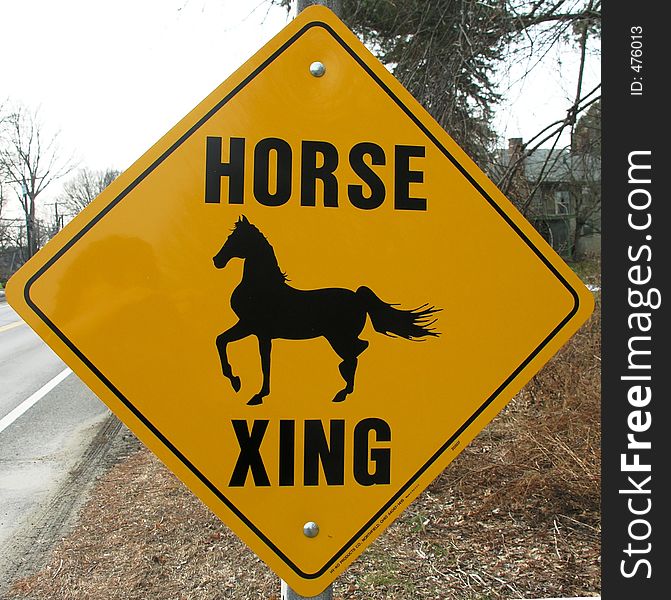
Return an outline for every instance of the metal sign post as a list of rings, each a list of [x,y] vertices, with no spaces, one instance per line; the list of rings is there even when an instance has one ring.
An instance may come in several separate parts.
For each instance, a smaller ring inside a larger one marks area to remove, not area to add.
[[[301,596],[291,589],[285,581],[281,579],[281,600],[333,600],[333,588],[332,584],[320,594],[309,598]]]
[[[335,13],[338,17],[342,18],[342,4],[341,0],[297,0],[297,13],[299,13],[309,6],[317,4],[325,6]],[[302,600],[307,597],[299,595],[289,587],[285,581],[281,579],[281,600]],[[316,596],[311,597],[315,600],[332,600],[333,596],[333,587],[331,583],[323,592]],[[324,72],[324,66],[320,63],[313,63],[310,68],[312,74],[316,77],[322,76]]]
[[[342,0],[297,0],[297,13],[299,13],[303,10],[309,6],[314,5],[320,5],[324,6],[328,8],[333,12],[340,18],[342,18]]]

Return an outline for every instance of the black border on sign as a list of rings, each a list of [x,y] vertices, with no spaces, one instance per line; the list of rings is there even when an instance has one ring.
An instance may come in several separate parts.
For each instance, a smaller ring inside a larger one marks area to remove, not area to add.
[[[576,291],[493,199],[412,112],[327,23],[316,21],[307,24],[288,40],[211,109],[174,143],[50,259],[29,279],[24,289],[24,300],[40,318],[58,337],[173,455],[197,477],[201,482],[289,567],[298,575],[306,579],[316,579],[320,577],[377,521],[408,491],[415,482],[456,440],[543,349],[573,317],[579,309],[579,297]],[[363,527],[343,545],[323,567],[314,573],[306,573],[297,566],[269,539],[173,444],[123,394],[64,334],[39,308],[30,298],[30,289],[33,284],[108,213],[130,193],[186,140],[307,31],[314,27],[321,27],[329,33],[435,145],[554,275],[574,298],[574,305],[570,311],[538,346],[462,425]]]

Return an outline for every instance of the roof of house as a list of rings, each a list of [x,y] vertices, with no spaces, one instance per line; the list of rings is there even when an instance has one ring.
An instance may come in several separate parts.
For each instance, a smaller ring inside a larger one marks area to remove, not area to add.
[[[524,159],[524,175],[528,181],[537,181],[541,178],[545,181],[553,183],[585,181],[600,181],[601,173],[601,157],[588,154],[573,154],[568,148],[558,149],[538,148]],[[490,173],[495,179],[503,176],[511,162],[511,158],[520,151],[516,147],[496,150],[496,164],[491,165]]]

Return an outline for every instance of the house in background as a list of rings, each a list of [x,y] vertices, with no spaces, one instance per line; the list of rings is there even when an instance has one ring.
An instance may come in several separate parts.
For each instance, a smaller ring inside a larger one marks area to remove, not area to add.
[[[601,174],[600,157],[584,149],[554,149],[540,148],[530,152],[524,148],[522,138],[510,138],[508,149],[501,149],[496,152],[495,164],[488,170],[488,174],[502,189],[507,196],[559,254],[566,258],[577,258],[600,255],[601,219]]]

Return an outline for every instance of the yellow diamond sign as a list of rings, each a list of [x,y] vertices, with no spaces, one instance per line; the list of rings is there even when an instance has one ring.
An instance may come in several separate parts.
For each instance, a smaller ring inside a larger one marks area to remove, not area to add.
[[[111,409],[292,588],[305,596],[321,592],[417,496],[577,329],[592,310],[592,295],[466,155],[339,20],[324,7],[305,11],[174,127],[11,279],[7,292],[10,303]]]

